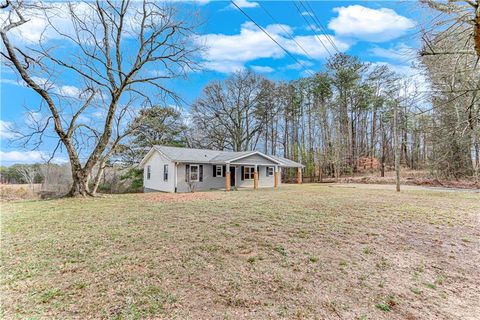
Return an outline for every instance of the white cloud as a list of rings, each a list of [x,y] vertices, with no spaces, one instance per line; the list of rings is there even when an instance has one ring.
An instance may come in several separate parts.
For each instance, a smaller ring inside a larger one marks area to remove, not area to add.
[[[14,150],[12,151],[0,151],[0,163],[4,164],[25,163],[41,163],[45,162],[50,159],[49,153],[42,151],[35,150],[33,151],[22,151]],[[52,161],[55,163],[64,163],[69,162],[65,158],[59,157],[55,157]]]
[[[287,65],[285,68],[285,69],[290,70],[299,70],[305,67],[309,67],[315,64],[310,61],[306,60],[298,60],[298,62],[291,64]]]
[[[417,57],[417,50],[409,46],[404,43],[399,43],[395,45],[388,48],[384,48],[377,46],[375,46],[369,50],[370,55],[386,59],[400,62],[405,63],[409,61],[415,60]]]
[[[230,35],[222,34],[209,34],[201,36],[199,41],[207,45],[207,49],[203,54],[204,61],[203,66],[208,69],[226,73],[244,68],[246,63],[257,59],[268,58],[278,59],[283,57],[287,54],[263,32],[251,22],[247,22],[241,25],[241,29],[239,34]],[[287,50],[294,55],[306,56],[305,52],[296,44],[299,43],[311,57],[318,59],[325,58],[329,54],[319,40],[321,40],[332,53],[333,49],[325,35],[311,35],[297,36],[293,37],[294,41],[290,38],[293,33],[292,27],[286,25],[272,24],[264,28],[271,36]],[[333,36],[330,36],[331,39],[341,51],[347,50],[350,46],[347,42],[339,40]]]
[[[306,69],[302,71],[301,74],[302,77],[311,77],[314,73],[315,75],[315,71],[311,69]]]
[[[311,24],[307,26],[306,25],[306,29],[310,31],[318,32],[322,31],[321,30],[318,26],[314,24]]]
[[[305,53],[297,44],[297,43],[312,57],[316,59],[324,58],[328,56],[329,52],[333,54],[335,50],[330,42],[331,40],[338,49],[338,50],[342,52],[347,50],[351,46],[347,42],[339,40],[333,36],[319,35],[309,35],[305,36],[298,36],[294,37],[295,41],[291,40],[285,40],[284,42],[286,49],[293,53],[301,55],[305,55]]]
[[[49,2],[45,6],[47,10],[32,9],[32,7],[24,9],[22,13],[27,21],[28,22],[16,28],[11,31],[14,40],[23,43],[36,43],[41,39],[46,41],[51,40],[63,40],[66,38],[50,27],[46,16],[50,19],[51,23],[59,30],[63,33],[69,34],[73,34],[74,27],[69,16],[68,5],[70,4],[58,2]],[[80,17],[90,14],[92,10],[89,4],[85,3],[72,3],[74,12]],[[0,14],[0,25],[4,26],[7,22],[8,12],[2,11]],[[13,15],[13,20],[17,21],[15,15]]]
[[[12,122],[0,120],[0,139],[12,139],[16,137],[17,137],[17,135],[13,130],[13,124]]]
[[[270,73],[276,70],[271,67],[267,66],[261,66],[253,65],[249,67],[255,71],[261,73]]]
[[[375,9],[369,8],[359,5],[351,5],[347,7],[339,7],[333,10],[339,14],[327,24],[330,29],[335,31],[336,35],[356,38],[373,42],[381,42],[391,40],[403,35],[410,29],[415,26],[414,21],[398,14],[394,10],[386,8]]]
[[[234,0],[234,2],[238,7],[243,8],[253,8],[258,6],[259,4],[256,2],[245,0]],[[236,7],[232,4],[230,4],[230,6],[235,8]]]
[[[304,11],[300,13],[302,14],[300,15],[305,16],[314,16],[314,14],[308,11]]]
[[[63,96],[72,97],[79,97],[81,93],[81,90],[78,88],[74,86],[66,85],[62,85],[64,86],[55,87],[55,92]]]
[[[419,94],[425,93],[430,91],[430,86],[429,82],[426,77],[421,70],[415,68],[410,65],[406,64],[401,64],[379,61],[371,63],[371,67],[378,66],[387,66],[391,70],[402,76],[402,80],[405,80],[407,85],[407,94]]]
[[[52,93],[66,97],[79,98],[82,92],[78,87],[70,85],[59,85],[45,78],[35,76],[31,76],[32,80],[36,82],[40,86],[47,90],[50,90]],[[19,80],[3,78],[2,77],[1,82],[2,83],[26,87],[24,80]]]

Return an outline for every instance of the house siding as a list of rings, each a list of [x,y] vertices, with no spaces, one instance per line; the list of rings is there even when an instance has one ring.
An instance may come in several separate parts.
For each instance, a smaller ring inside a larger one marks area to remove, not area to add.
[[[195,191],[204,191],[214,189],[225,189],[225,177],[221,176],[213,177],[213,165],[209,164],[201,164],[201,163],[197,165],[203,165],[203,178],[201,182],[200,181],[195,183]],[[188,184],[185,180],[185,170],[186,164],[180,163],[177,167],[177,180],[178,178],[177,187],[177,192],[191,192]],[[198,163],[191,163],[192,165],[196,165]]]
[[[231,162],[233,164],[248,164],[267,165],[271,165],[273,166],[278,164],[258,154],[254,154]]]
[[[274,176],[268,176],[267,178],[266,173],[267,167],[273,166],[275,165],[270,165],[268,166],[258,166],[258,186],[261,187],[273,187],[274,185]],[[241,166],[237,166],[236,175],[236,183],[237,187],[242,188],[253,188],[254,182],[253,184],[253,179],[251,180],[242,180],[241,173]],[[279,178],[278,185],[280,185],[280,176]],[[279,167],[278,170],[282,170]]]
[[[157,191],[168,192],[175,192],[175,178],[176,182],[177,192],[191,192],[188,184],[185,180],[185,163],[175,163],[171,161],[158,152],[154,152],[144,164],[144,192],[151,192]],[[213,171],[214,165],[202,163],[190,163],[189,165],[199,164],[203,166],[203,180],[195,183],[195,191],[205,191],[215,189],[225,189],[225,177],[221,176],[213,177]],[[274,176],[266,176],[267,167],[273,167],[276,165],[267,159],[258,155],[254,155],[238,160],[244,163],[250,163],[253,161],[257,161],[259,182],[258,187],[274,187]],[[235,182],[235,186],[239,188],[253,188],[253,180],[242,180],[241,171],[241,165],[237,164],[232,164],[232,170],[235,166],[236,177]],[[168,181],[163,181],[163,170],[165,164],[168,164]],[[151,166],[151,177],[147,180],[147,166]],[[266,162],[264,165],[258,162]],[[281,182],[279,178],[278,186]]]
[[[174,163],[164,157],[158,152],[154,152],[150,158],[146,162],[144,166],[144,190],[148,192],[155,191],[170,192],[174,192]],[[168,180],[164,182],[164,166],[166,163],[168,166]],[[147,179],[147,166],[150,166],[151,170],[151,174],[150,179]]]

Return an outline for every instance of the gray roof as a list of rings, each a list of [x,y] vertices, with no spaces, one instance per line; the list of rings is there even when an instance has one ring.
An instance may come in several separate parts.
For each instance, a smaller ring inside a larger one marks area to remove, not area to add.
[[[283,167],[303,167],[303,165],[301,164],[285,158],[266,155],[258,151],[248,151],[240,152],[222,151],[203,149],[185,148],[156,145],[152,148],[159,152],[172,161],[176,162],[205,163],[216,163],[221,164],[228,163],[233,160],[245,157],[254,154],[258,154],[276,162]]]

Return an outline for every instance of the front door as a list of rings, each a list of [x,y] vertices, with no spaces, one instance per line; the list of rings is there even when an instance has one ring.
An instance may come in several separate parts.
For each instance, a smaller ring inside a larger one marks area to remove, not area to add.
[[[235,167],[230,167],[230,184],[231,186],[235,186],[235,180],[236,174],[235,175],[236,170],[235,172]]]

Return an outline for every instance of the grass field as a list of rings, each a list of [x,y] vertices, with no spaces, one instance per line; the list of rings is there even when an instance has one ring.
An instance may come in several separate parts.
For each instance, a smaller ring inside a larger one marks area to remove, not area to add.
[[[65,199],[46,201],[2,202],[1,288],[2,294],[2,318],[60,318],[110,318],[238,319],[242,318],[399,319],[478,319],[480,312],[480,194],[410,190],[398,194],[389,190],[304,184],[300,186],[286,186],[277,191],[269,190],[183,194],[139,194],[108,196],[94,199]]]

